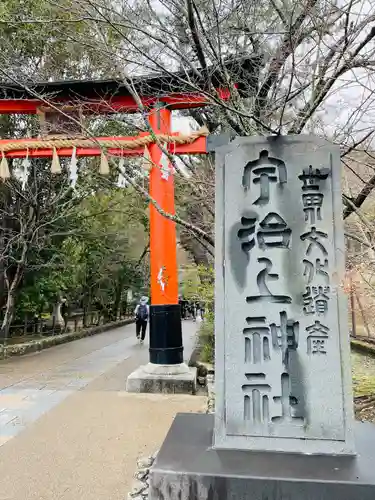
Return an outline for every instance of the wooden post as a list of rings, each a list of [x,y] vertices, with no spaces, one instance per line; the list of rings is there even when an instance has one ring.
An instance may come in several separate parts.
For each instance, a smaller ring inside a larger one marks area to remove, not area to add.
[[[175,365],[183,362],[183,353],[180,308],[178,301],[178,279],[176,233],[175,223],[163,215],[150,203],[150,252],[151,286],[150,329],[150,363],[162,365]],[[174,195],[174,177],[172,167],[158,144],[154,143],[149,146],[149,154],[152,165],[150,173],[150,195],[164,212],[171,214],[175,214]],[[149,121],[154,133],[171,134],[171,111],[158,105],[150,112]]]
[[[352,270],[351,268],[349,276],[350,290],[350,294],[351,314],[352,332],[352,336],[355,337],[357,336],[356,324],[355,303],[354,291],[353,286],[352,274]]]
[[[355,297],[357,301],[361,314],[364,326],[368,337],[371,337],[369,325],[363,308],[361,303],[360,298],[357,292],[357,289],[354,290]]]

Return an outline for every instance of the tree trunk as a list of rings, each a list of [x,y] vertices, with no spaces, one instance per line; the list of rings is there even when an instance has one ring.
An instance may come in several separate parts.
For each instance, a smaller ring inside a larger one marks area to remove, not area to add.
[[[85,327],[85,328],[89,326],[88,319],[90,318],[88,318],[90,311],[92,299],[91,287],[87,287],[88,289],[87,293],[84,295],[83,304],[83,327]]]
[[[213,262],[213,258],[206,247],[206,245],[202,245],[194,235],[190,231],[185,228],[181,228],[179,232],[179,241],[182,246],[191,256],[195,264],[207,267]],[[209,221],[213,224],[213,220],[211,221],[210,217],[201,206],[191,205],[186,208],[188,221],[192,224],[200,228],[209,227]]]
[[[111,319],[115,320],[120,319],[121,313],[122,294],[123,290],[123,282],[124,280],[120,277],[118,280],[117,285],[115,291],[114,303],[113,308],[113,318]]]
[[[9,331],[12,321],[14,311],[15,301],[15,290],[11,288],[8,293],[5,314],[2,323],[0,331],[0,339],[4,341],[9,338]]]
[[[13,317],[15,305],[15,301],[16,293],[18,286],[21,281],[23,274],[27,248],[26,242],[23,247],[22,255],[20,260],[17,265],[15,273],[11,281],[10,280],[6,270],[4,270],[4,277],[6,285],[8,292],[7,296],[6,309],[0,331],[0,339],[6,340],[9,336],[9,332]]]

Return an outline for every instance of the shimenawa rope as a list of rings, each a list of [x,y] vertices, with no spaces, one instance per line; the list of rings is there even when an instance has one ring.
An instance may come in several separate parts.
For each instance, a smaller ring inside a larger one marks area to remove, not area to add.
[[[109,173],[109,165],[105,150],[109,148],[125,149],[132,150],[142,147],[145,149],[144,160],[150,162],[148,152],[147,146],[155,142],[162,143],[171,143],[175,145],[191,144],[200,137],[205,137],[209,135],[209,130],[205,127],[199,128],[199,130],[188,135],[184,134],[177,135],[161,134],[155,134],[128,140],[85,138],[75,138],[63,137],[44,139],[32,139],[21,141],[9,141],[0,145],[0,153],[1,157],[0,166],[0,179],[7,179],[11,177],[6,156],[7,152],[24,150],[53,149],[51,168],[51,173],[61,173],[61,168],[57,149],[64,148],[87,148],[94,147],[102,149],[99,170],[101,174],[106,175]]]
[[[0,153],[6,153],[12,151],[30,149],[55,149],[74,147],[88,148],[91,147],[110,148],[129,149],[135,149],[146,146],[155,142],[154,137],[161,143],[170,143],[178,145],[193,143],[196,139],[209,135],[207,127],[202,127],[201,129],[188,135],[182,134],[175,136],[174,135],[162,134],[149,135],[130,140],[117,140],[82,138],[72,138],[40,139],[33,139],[22,141],[10,141],[0,145]]]

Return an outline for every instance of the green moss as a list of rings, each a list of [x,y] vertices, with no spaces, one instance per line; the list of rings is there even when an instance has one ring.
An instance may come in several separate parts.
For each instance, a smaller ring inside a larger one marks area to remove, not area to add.
[[[352,368],[353,388],[354,396],[359,396],[375,394],[375,359],[373,356],[367,355],[361,352],[352,352]]]

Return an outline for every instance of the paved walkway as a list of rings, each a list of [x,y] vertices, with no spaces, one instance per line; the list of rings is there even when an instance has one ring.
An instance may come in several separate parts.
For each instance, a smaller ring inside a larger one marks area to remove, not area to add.
[[[137,457],[151,453],[160,446],[175,414],[180,411],[201,411],[204,406],[204,398],[196,396],[131,395],[124,392],[126,376],[138,366],[148,361],[148,344],[141,346],[135,342],[134,324],[99,335],[52,348],[40,353],[0,363],[0,500],[81,500],[124,500],[130,485]],[[184,344],[187,357],[191,352],[196,325],[187,321],[184,325]]]

